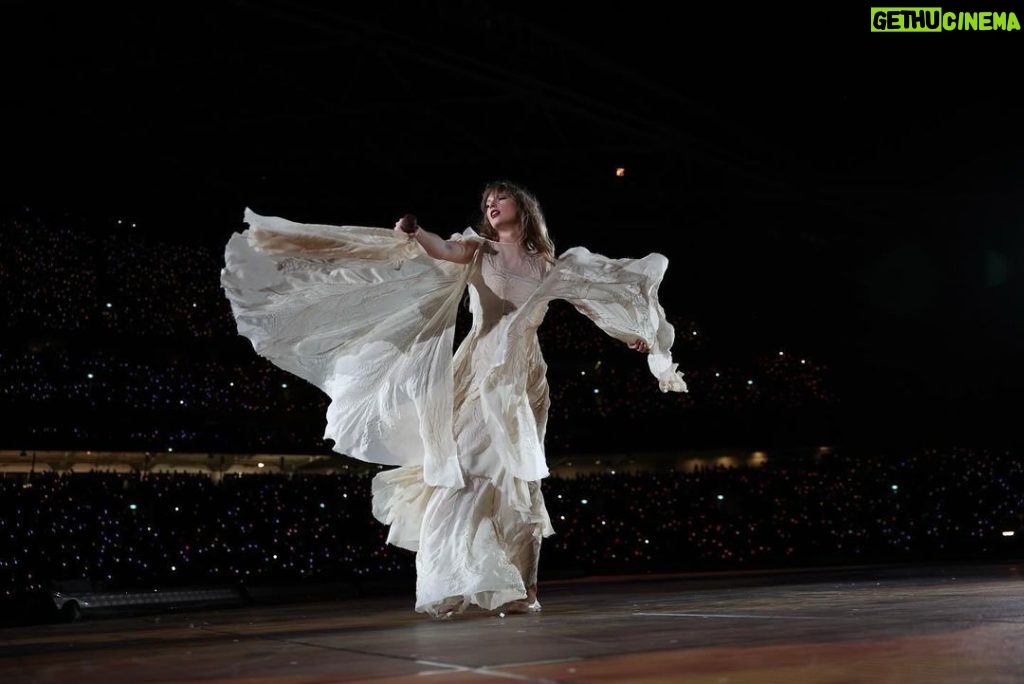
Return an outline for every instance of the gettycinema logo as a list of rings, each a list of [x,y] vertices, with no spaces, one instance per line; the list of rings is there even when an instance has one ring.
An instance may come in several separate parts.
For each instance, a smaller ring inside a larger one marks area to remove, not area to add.
[[[1020,30],[1020,25],[1014,12],[943,12],[941,8],[871,8],[871,32],[922,32],[961,31]]]

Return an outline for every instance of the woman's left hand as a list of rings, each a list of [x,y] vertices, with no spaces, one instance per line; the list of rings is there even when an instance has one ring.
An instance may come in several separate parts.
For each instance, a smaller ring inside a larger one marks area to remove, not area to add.
[[[640,339],[628,344],[629,348],[645,353],[649,352],[650,348],[644,340]]]

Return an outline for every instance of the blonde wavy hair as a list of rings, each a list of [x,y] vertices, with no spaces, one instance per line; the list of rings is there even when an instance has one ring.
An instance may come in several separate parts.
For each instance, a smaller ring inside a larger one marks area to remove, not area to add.
[[[527,252],[539,255],[552,264],[556,261],[555,246],[549,235],[545,220],[539,202],[533,194],[524,188],[508,181],[494,181],[486,185],[481,195],[480,210],[482,215],[478,227],[478,233],[484,238],[497,241],[499,237],[488,221],[486,207],[487,199],[491,194],[504,193],[510,195],[516,203],[523,232],[521,243]]]

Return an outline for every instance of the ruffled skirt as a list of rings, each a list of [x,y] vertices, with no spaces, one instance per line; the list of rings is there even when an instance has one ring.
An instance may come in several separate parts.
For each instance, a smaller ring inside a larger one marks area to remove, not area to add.
[[[372,482],[373,512],[377,519],[390,526],[388,542],[416,552],[417,580],[415,610],[433,615],[463,611],[472,604],[488,611],[527,597],[526,588],[536,583],[542,537],[553,534],[539,483],[517,481],[503,473],[497,478],[468,476],[463,488],[433,487],[424,484],[420,466],[405,466],[378,473]]]

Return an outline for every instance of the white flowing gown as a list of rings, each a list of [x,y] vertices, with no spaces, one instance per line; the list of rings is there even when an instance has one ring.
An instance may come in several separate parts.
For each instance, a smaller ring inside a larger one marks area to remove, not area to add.
[[[384,470],[373,479],[373,515],[389,527],[388,543],[416,552],[417,581],[415,610],[431,614],[465,610],[471,603],[490,610],[527,596],[526,587],[536,583],[541,539],[554,533],[539,484],[549,474],[543,449],[549,403],[545,363],[536,334],[552,299],[566,300],[611,336],[627,344],[641,338],[649,344],[648,365],[662,392],[687,392],[687,387],[670,354],[675,332],[658,300],[658,290],[669,261],[656,252],[640,259],[610,259],[577,246],[564,252],[553,265],[515,245],[485,240],[470,228],[450,239],[480,242],[472,262],[464,265],[431,258],[416,241],[393,229],[303,224],[245,211],[248,228],[228,240],[221,280],[240,334],[249,339],[257,353],[281,368],[317,386],[330,397],[324,437],[334,441],[333,451],[368,462],[397,467]],[[453,355],[455,321],[465,288],[469,287],[472,327]]]

